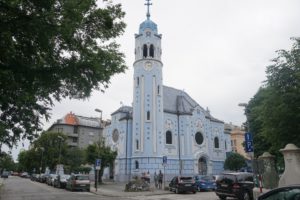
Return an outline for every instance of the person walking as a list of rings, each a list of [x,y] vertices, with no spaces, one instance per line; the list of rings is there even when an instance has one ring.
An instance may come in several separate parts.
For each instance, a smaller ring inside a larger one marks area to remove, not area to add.
[[[162,170],[159,170],[158,179],[159,189],[162,189],[163,175],[161,171]]]
[[[156,174],[156,170],[154,173],[154,178],[155,186],[156,190],[158,187],[158,175]]]

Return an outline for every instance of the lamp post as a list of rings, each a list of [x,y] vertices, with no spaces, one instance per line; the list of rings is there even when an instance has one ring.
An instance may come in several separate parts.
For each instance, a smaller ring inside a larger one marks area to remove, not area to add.
[[[99,175],[99,171],[96,166],[96,163],[95,166],[95,187],[97,192],[97,185],[99,184],[97,184],[99,180],[98,179]],[[100,122],[99,126],[100,124],[100,130],[102,127],[102,112],[103,114],[102,110],[101,110],[97,108],[96,107],[95,111],[100,113]],[[100,146],[99,148],[101,135],[101,129],[100,131],[99,138],[99,142],[97,146],[98,148],[97,152],[98,154],[98,158],[96,159],[100,159],[99,153],[100,149],[99,151]]]
[[[58,164],[60,164],[61,160],[61,141],[63,141],[63,137],[59,136],[58,135],[59,143],[59,159]]]
[[[103,114],[102,110],[101,110],[97,108],[96,107],[95,111],[100,113],[100,129],[102,126],[102,112]]]
[[[42,171],[42,165],[43,155],[44,149],[45,151],[44,147],[40,147],[41,152],[41,156],[40,169],[40,176]]]

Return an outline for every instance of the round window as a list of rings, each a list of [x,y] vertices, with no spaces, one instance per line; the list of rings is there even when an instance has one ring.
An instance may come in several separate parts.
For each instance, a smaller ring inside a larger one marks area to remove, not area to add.
[[[197,132],[195,135],[195,140],[198,145],[201,145],[202,144],[204,140],[203,136],[201,132]]]
[[[119,138],[119,134],[117,129],[116,128],[113,132],[112,136],[112,140],[115,142],[117,142]]]

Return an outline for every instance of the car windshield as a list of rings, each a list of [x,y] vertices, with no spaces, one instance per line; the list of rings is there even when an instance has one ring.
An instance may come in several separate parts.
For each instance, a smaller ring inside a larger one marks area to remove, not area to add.
[[[179,177],[179,181],[182,182],[193,182],[193,178],[191,177]]]
[[[236,182],[236,176],[231,174],[226,174],[222,175],[219,179],[220,181],[225,182],[229,184],[233,184],[231,183]]]
[[[76,176],[75,179],[78,180],[89,180],[89,177],[87,176]]]
[[[213,177],[211,176],[203,176],[205,177],[201,177],[200,179],[206,181],[214,181]]]
[[[62,174],[61,179],[67,179],[71,176],[69,175],[63,175]]]

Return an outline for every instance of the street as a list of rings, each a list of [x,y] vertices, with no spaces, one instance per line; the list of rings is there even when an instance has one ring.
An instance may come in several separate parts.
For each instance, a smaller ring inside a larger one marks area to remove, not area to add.
[[[114,200],[116,199],[121,200],[119,199],[137,200],[141,199],[146,200],[177,200],[181,199],[188,200],[196,199],[207,200],[218,200],[218,199],[214,192],[199,192],[195,194],[180,194],[168,193],[164,194],[154,195],[145,196],[140,194],[130,193],[130,194],[131,196],[122,195],[123,191],[116,191],[109,195],[96,194],[89,192],[71,192],[64,189],[60,189],[52,187],[42,183],[36,182],[31,181],[30,179],[26,179],[18,177],[10,176],[8,179],[4,180],[4,184],[0,192],[0,200],[63,200],[78,200],[87,199],[91,200],[98,199],[110,199]],[[115,195],[119,193],[119,196]],[[129,193],[125,193],[128,195]]]

